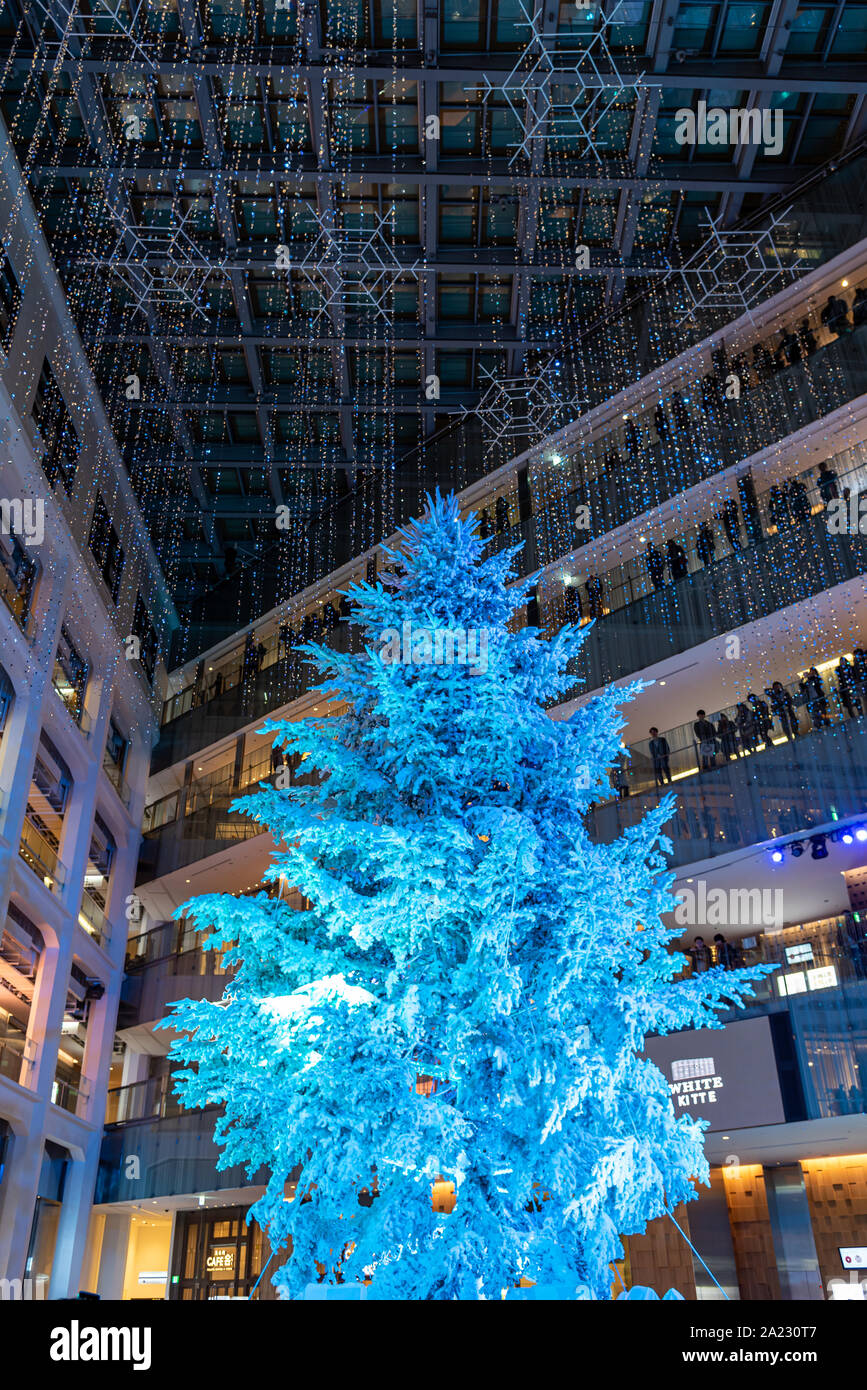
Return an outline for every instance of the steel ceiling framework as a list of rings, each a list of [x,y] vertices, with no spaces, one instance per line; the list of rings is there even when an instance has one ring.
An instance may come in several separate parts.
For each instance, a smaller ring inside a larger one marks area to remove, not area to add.
[[[42,44],[64,39],[86,137],[71,149],[47,111],[48,140],[28,174],[74,202],[81,181],[97,181],[122,240],[101,269],[128,279],[139,314],[128,322],[109,322],[99,344],[148,350],[155,374],[151,390],[123,407],[130,412],[168,407],[177,457],[189,472],[190,495],[178,503],[203,529],[186,544],[188,562],[224,573],[219,517],[264,515],[287,500],[284,471],[290,459],[274,436],[274,411],[330,411],[339,418],[339,457],[350,489],[357,478],[357,415],[378,408],[352,385],[348,353],[387,346],[419,355],[420,384],[436,373],[440,353],[472,354],[472,383],[432,402],[419,390],[395,390],[386,407],[418,414],[429,437],[443,414],[498,400],[526,376],[528,355],[551,349],[551,339],[534,331],[530,310],[533,286],[545,279],[591,275],[604,284],[603,305],[610,310],[630,276],[658,275],[682,254],[679,222],[685,194],[694,194],[708,207],[717,236],[739,218],[746,194],[782,194],[810,171],[797,157],[818,95],[843,91],[851,96],[842,137],[827,153],[829,158],[867,134],[867,77],[863,66],[828,62],[845,3],[834,6],[821,54],[780,74],[797,0],[772,0],[758,51],[747,60],[727,59],[720,48],[731,0],[717,5],[713,37],[702,55],[671,51],[679,0],[651,0],[642,51],[633,58],[612,52],[606,24],[580,39],[560,33],[560,5],[546,0],[521,0],[531,35],[523,51],[493,47],[468,55],[444,50],[439,0],[417,0],[416,42],[391,52],[358,52],[356,76],[374,85],[397,80],[417,85],[418,150],[411,153],[341,152],[335,136],[333,81],[340,56],[326,48],[321,7],[297,0],[297,33],[291,44],[247,45],[242,63],[230,63],[206,30],[198,0],[177,0],[178,34],[158,43],[141,23],[141,3],[87,0],[5,0],[14,25],[22,18],[29,41],[17,46],[11,69],[24,73]],[[787,158],[755,175],[755,146],[742,147],[728,164],[661,160],[652,154],[664,88],[701,98],[726,86],[747,93],[745,106],[758,106],[783,84],[803,96]],[[300,255],[296,273],[318,288],[322,310],[315,344],[296,317],[263,323],[252,294],[256,277],[275,273],[272,256],[244,239],[237,219],[237,181],[313,191],[317,240]],[[430,117],[442,118],[441,84],[479,88],[481,116],[498,96],[521,123],[521,137],[512,151],[480,161],[444,154],[439,141],[427,137]],[[605,191],[615,198],[613,245],[592,250],[587,270],[542,245],[543,199],[555,188],[575,199],[576,227],[587,197]],[[515,234],[509,245],[451,247],[438,234],[444,190],[457,185],[507,199],[515,206]],[[419,244],[401,246],[388,236],[388,214],[377,213],[372,231],[349,234],[340,222],[339,199],[349,182],[363,191],[396,184],[413,191],[419,211]],[[132,202],[148,176],[167,193],[198,179],[208,187],[216,223],[210,236],[183,221],[161,240],[137,221]],[[495,324],[442,322],[436,305],[440,276],[509,277],[509,317]],[[117,139],[107,84],[116,77],[142,84],[155,116],[159,146],[132,151]],[[172,352],[198,348],[243,352],[247,382],[203,393],[173,377]],[[288,160],[269,115],[269,82],[278,69],[298,76],[309,128],[308,148]],[[228,147],[221,84],[240,76],[257,86],[264,138],[262,149],[248,155]],[[262,354],[269,349],[306,351],[314,346],[327,354],[332,375],[314,399],[266,380]],[[192,438],[189,415],[206,407],[211,410],[255,413],[261,444],[205,450]],[[624,172],[606,169],[595,141],[615,88],[635,97]],[[195,110],[201,146],[176,148],[160,124],[159,84],[169,91],[180,73]],[[556,168],[555,84],[577,71],[581,97],[566,101],[587,145],[582,159]],[[656,254],[635,251],[642,198],[669,194],[675,206],[667,245]],[[203,476],[216,463],[266,474],[265,496],[214,497]],[[237,330],[201,307],[203,285],[217,273],[230,285]],[[402,280],[417,288],[418,313],[408,321],[389,321],[384,292]],[[363,325],[347,307],[376,262],[378,311]],[[168,329],[161,307],[173,293],[197,300],[181,331]],[[94,32],[97,13],[119,21],[111,36]],[[502,362],[502,389],[490,380],[490,352]],[[608,3],[609,25],[624,5]]]

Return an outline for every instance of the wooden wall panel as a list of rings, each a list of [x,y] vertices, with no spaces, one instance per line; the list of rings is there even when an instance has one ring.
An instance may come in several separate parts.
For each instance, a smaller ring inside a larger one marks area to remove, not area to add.
[[[763,1169],[759,1164],[724,1168],[723,1172],[741,1300],[780,1300],[781,1294],[769,1217]]]
[[[867,1154],[801,1160],[823,1286],[827,1292],[828,1280],[847,1276],[839,1258],[838,1246],[867,1245]],[[860,1277],[867,1278],[867,1270],[863,1270]]]
[[[643,1285],[653,1288],[661,1297],[672,1287],[689,1300],[696,1300],[695,1280],[691,1249],[669,1217],[661,1217],[649,1223],[644,1234],[631,1235],[623,1238],[626,1255],[626,1268],[625,1281],[628,1287]],[[689,1232],[687,1208],[682,1204],[674,1210],[675,1219],[688,1236]]]

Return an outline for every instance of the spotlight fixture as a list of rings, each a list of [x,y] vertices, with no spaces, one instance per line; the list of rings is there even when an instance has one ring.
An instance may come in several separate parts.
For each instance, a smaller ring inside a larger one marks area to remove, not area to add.
[[[840,836],[841,842],[846,845],[851,845],[854,841],[854,833],[850,830],[844,830]]]
[[[811,846],[811,857],[815,860],[823,859],[828,857],[828,852],[826,842],[826,836],[823,834],[813,836],[810,840]]]
[[[804,852],[804,846],[802,841],[793,841],[790,846],[791,852],[793,858],[798,858],[802,856]]]
[[[855,829],[855,838],[860,842],[867,840],[867,828],[860,826]]]
[[[774,849],[771,854],[771,860],[775,863],[782,863],[785,855],[781,849]]]

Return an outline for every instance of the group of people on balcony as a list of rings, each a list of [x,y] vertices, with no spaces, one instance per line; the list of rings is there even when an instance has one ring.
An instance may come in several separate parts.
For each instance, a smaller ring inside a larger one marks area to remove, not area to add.
[[[692,728],[697,766],[700,773],[709,772],[737,758],[771,746],[778,726],[786,740],[793,741],[803,733],[830,726],[832,719],[825,679],[813,665],[799,681],[794,692],[777,679],[763,691],[764,698],[753,692],[735,706],[733,719],[722,711],[714,722],[703,708],[698,710]],[[855,649],[851,659],[841,656],[834,670],[837,697],[848,718],[861,717],[867,708],[867,653],[860,647]],[[660,788],[671,784],[671,746],[656,726],[651,726],[648,750],[652,761],[655,785]],[[624,751],[612,772],[613,786],[621,798],[630,794],[627,779],[628,754]],[[810,727],[802,729],[798,709],[806,710]]]
[[[504,494],[496,498],[494,505],[494,520],[492,521],[488,508],[483,508],[479,514],[478,519],[479,534],[484,539],[489,539],[495,535],[499,535],[510,529],[512,525],[508,501]]]
[[[701,567],[707,569],[722,557],[718,551],[720,532],[724,535],[732,552],[742,549],[744,532],[749,543],[764,537],[757,493],[750,477],[741,480],[743,515],[736,499],[729,496],[716,516],[702,522],[694,533],[694,550]],[[813,505],[807,483],[810,474],[804,473],[783,482],[772,485],[767,494],[767,516],[769,525],[778,533],[805,522],[812,515]],[[668,538],[663,547],[649,541],[643,553],[643,564],[655,592],[686,577],[690,573],[689,556],[684,539]],[[564,588],[563,602],[566,622],[579,623],[584,617],[599,618],[609,611],[603,591],[603,580],[591,573],[585,581],[583,595],[579,584],[571,583]],[[818,466],[814,482],[823,508],[842,495],[838,475],[826,460]],[[848,499],[849,489],[843,488],[842,496]]]
[[[725,398],[725,388],[730,376],[736,376],[741,388],[749,389],[766,381],[780,371],[809,359],[823,346],[806,316],[800,322],[786,325],[747,350],[729,357],[722,346],[712,354],[713,370],[698,381],[702,414],[714,415]],[[832,292],[818,317],[830,341],[845,335],[867,322],[867,286],[856,288],[851,305],[842,295]],[[664,444],[690,428],[691,418],[685,398],[678,390],[657,405],[651,411],[656,440]],[[623,441],[627,457],[638,459],[642,446],[642,430],[631,416],[624,424]],[[610,471],[622,462],[616,448],[610,448],[605,456],[606,468]]]
[[[807,360],[822,347],[809,320],[806,316],[798,323],[791,323],[779,330],[779,339],[775,344],[771,336],[753,346],[751,353],[745,351],[730,358],[726,364],[726,371],[735,374],[744,386],[757,385],[789,367]],[[844,336],[867,321],[867,286],[856,287],[851,305],[841,294],[832,291],[819,315],[819,322],[830,340]],[[703,402],[706,408],[709,403],[706,398],[711,387],[703,382]]]
[[[276,636],[276,661],[291,660],[296,662],[301,658],[296,649],[298,644],[311,641],[322,641],[342,623],[348,620],[351,604],[345,595],[341,595],[336,606],[329,600],[324,601],[317,610],[305,614],[295,629],[286,621],[280,624]],[[251,631],[246,637],[240,663],[240,679],[245,688],[249,689],[266,663],[268,650],[264,642]],[[222,694],[224,690],[235,684],[231,676],[236,667],[218,670],[212,682],[194,697],[193,706],[206,703]]]
[[[717,758],[723,763],[772,745],[777,722],[785,739],[791,742],[802,733],[797,707],[805,709],[810,721],[807,732],[829,726],[832,722],[828,696],[822,676],[814,665],[799,681],[794,694],[777,679],[764,690],[764,699],[752,692],[736,705],[734,721],[722,712],[715,727],[702,709],[697,712],[693,731],[699,755],[699,771],[710,771],[718,765]],[[851,660],[842,656],[835,667],[838,699],[849,718],[860,717],[867,706],[867,653],[857,647]]]
[[[703,973],[714,967],[721,967],[727,971],[743,967],[744,959],[739,943],[727,941],[722,933],[715,933],[712,945],[708,945],[702,936],[696,936],[694,940],[685,953],[689,958],[692,974]]]

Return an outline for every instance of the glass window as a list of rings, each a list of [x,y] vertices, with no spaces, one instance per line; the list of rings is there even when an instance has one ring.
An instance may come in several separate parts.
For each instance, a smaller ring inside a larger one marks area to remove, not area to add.
[[[67,493],[71,491],[78,465],[79,441],[68,408],[49,363],[46,358],[38,382],[33,408],[33,415],[46,448],[42,460],[42,467],[53,489],[61,480]]]
[[[415,45],[417,32],[417,11],[416,0],[374,0],[374,37],[376,46],[387,49],[396,46],[402,47]]]
[[[13,335],[21,300],[20,288],[10,261],[0,246],[0,346],[8,351]]]
[[[834,8],[822,5],[799,7],[791,22],[786,54],[787,59],[794,57],[821,53],[824,47],[825,38]]]
[[[437,366],[437,373],[443,386],[452,387],[467,387],[471,384],[472,352],[462,352],[438,351],[436,356]]]
[[[84,697],[88,675],[87,662],[79,653],[64,622],[62,626],[56,654],[52,682],[75,722],[80,723],[84,707]]]
[[[842,146],[848,123],[847,119],[830,116],[822,116],[811,112],[799,144],[797,154],[797,161],[809,164],[823,163]]]
[[[760,48],[764,35],[771,6],[767,4],[748,4],[734,3],[729,6],[724,22],[719,45],[719,52],[756,53]]]
[[[115,603],[118,597],[125,556],[120,540],[102,497],[98,493],[91,525],[89,547],[100,569],[101,575]]]
[[[479,193],[478,188],[468,188],[445,185],[440,189],[439,208],[439,239],[442,244],[462,245],[471,246],[476,244],[478,219]]]
[[[438,317],[443,321],[474,322],[474,285],[472,276],[463,276],[441,275],[439,279],[439,304]]]
[[[832,42],[829,57],[846,59],[856,55],[864,55],[867,51],[867,5],[845,5],[840,17],[836,33]]]
[[[511,297],[512,277],[479,276],[478,289],[478,321],[506,320],[509,316]]]
[[[581,242],[587,244],[610,244],[614,234],[617,206],[617,195],[589,193],[585,199],[581,223]]]
[[[409,84],[413,99],[379,104],[380,132],[380,147],[384,152],[395,151],[400,152],[419,151],[418,109],[415,100],[415,84]]]
[[[493,245],[510,244],[514,239],[517,231],[518,199],[506,192],[500,193],[495,190],[490,192],[486,191],[483,208],[483,244]]]
[[[235,37],[248,34],[245,0],[210,0],[207,10],[209,25],[213,37],[218,38]]]
[[[252,411],[231,411],[228,417],[232,440],[236,444],[261,444],[261,439],[257,415]]]
[[[150,613],[142,595],[137,594],[133,624],[133,633],[139,640],[139,660],[150,683],[152,681],[156,663],[159,657],[159,640],[151,619]]]
[[[714,4],[693,4],[688,3],[680,5],[677,16],[672,41],[672,47],[674,51],[683,50],[687,53],[707,53],[711,51],[719,6]]]
[[[441,40],[443,49],[452,50],[467,50],[480,46],[484,36],[485,0],[450,0],[449,4],[443,7],[441,27]]]
[[[614,52],[622,51],[626,49],[643,50],[646,44],[650,23],[651,3],[635,3],[631,0],[626,0],[615,10],[616,22],[611,24],[607,32],[608,47]]]

